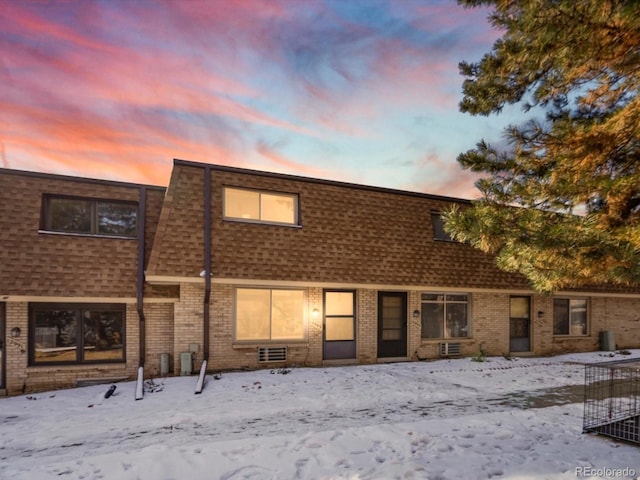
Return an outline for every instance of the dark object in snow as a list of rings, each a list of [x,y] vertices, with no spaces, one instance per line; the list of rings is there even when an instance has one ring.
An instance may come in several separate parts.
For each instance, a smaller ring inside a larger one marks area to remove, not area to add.
[[[154,393],[157,392],[162,392],[164,388],[164,384],[163,382],[159,383],[160,384],[155,383],[153,379],[149,379],[144,382],[144,392]]]
[[[116,389],[116,385],[111,385],[107,391],[104,396],[105,399],[107,399],[112,396]]]
[[[280,374],[285,375],[291,372],[291,369],[290,369],[283,367],[284,368],[274,369],[276,370],[271,370],[270,374]]]

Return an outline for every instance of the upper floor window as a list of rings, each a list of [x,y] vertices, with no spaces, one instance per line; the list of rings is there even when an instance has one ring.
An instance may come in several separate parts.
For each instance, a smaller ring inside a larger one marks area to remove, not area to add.
[[[554,298],[553,305],[554,335],[588,335],[588,327],[587,323],[588,317],[588,304],[587,299],[582,298]]]
[[[433,228],[434,238],[435,240],[448,241],[455,241],[450,235],[449,233],[445,231],[444,225],[444,221],[440,212],[431,212],[431,219]]]
[[[278,193],[244,189],[226,187],[224,190],[224,217],[227,218],[264,223],[269,223],[291,225],[298,225],[298,196],[294,194]]]
[[[44,195],[43,200],[43,229],[47,231],[89,235],[97,235],[127,237],[137,237],[137,223],[138,205],[134,202],[100,199],[90,199],[78,197]]]

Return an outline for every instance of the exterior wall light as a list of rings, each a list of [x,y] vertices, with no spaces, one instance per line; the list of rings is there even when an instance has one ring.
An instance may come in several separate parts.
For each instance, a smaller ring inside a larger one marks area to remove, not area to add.
[[[412,314],[413,318],[419,318],[420,316],[420,311],[416,309],[417,310],[414,310]]]
[[[11,331],[11,337],[15,338],[20,337],[21,333],[21,329],[18,327],[13,327]]]
[[[319,310],[318,308],[314,308],[312,311],[312,314],[313,318],[317,318],[319,315]]]
[[[538,319],[540,319],[544,318],[544,312],[542,311],[538,311],[537,314]]]

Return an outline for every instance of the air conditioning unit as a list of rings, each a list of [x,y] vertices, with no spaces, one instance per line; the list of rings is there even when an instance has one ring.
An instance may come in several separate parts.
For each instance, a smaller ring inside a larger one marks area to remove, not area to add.
[[[258,347],[258,363],[277,362],[282,362],[286,361],[287,357],[287,347]]]
[[[458,342],[445,342],[439,344],[439,352],[440,356],[456,356],[461,354],[461,344]]]

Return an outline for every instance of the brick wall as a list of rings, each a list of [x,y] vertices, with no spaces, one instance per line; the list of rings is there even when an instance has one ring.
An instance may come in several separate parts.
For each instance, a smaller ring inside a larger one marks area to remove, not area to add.
[[[618,349],[631,348],[640,348],[640,299],[613,297],[593,297],[589,298],[588,336],[573,336],[553,335],[553,301],[551,297],[541,297],[545,301],[543,309],[545,315],[543,320],[537,320],[538,338],[535,344],[535,352],[539,354],[559,354],[571,352],[595,351],[600,349],[600,334],[604,331],[613,331]]]
[[[417,353],[422,343],[421,334],[421,317],[413,318],[413,311],[421,311],[421,292],[415,291],[410,291],[408,295],[408,356],[413,359],[417,359],[418,355]]]
[[[173,364],[175,363],[174,350],[174,307],[173,303],[144,303],[146,338],[145,376],[149,376],[154,377],[160,375],[160,355],[164,353],[169,354],[169,373],[173,372]]]
[[[9,395],[74,386],[78,379],[120,377],[135,378],[137,372],[139,336],[136,304],[127,304],[126,364],[28,366],[28,302],[6,302],[6,345],[7,391]],[[308,340],[304,342],[277,343],[288,348],[288,359],[286,363],[261,364],[257,363],[257,346],[276,346],[267,342],[246,345],[234,342],[234,286],[214,284],[212,289],[210,371],[244,368],[277,368],[283,366],[322,366],[322,289],[314,286],[307,289],[308,311]],[[599,333],[607,329],[614,332],[618,348],[640,348],[640,299],[592,297],[589,301],[589,334],[585,336],[553,336],[553,302],[551,296],[531,295],[532,313],[531,337],[533,354],[540,355],[599,350]],[[202,342],[203,284],[181,284],[181,300],[176,303],[145,303],[147,338],[146,377],[159,375],[160,353],[171,353],[174,375],[179,373],[179,352],[189,351],[189,344],[196,343],[200,347],[195,356],[194,371],[198,371],[202,357]],[[471,338],[460,340],[463,355],[476,355],[482,347],[490,356],[509,353],[509,293],[472,293],[471,298]],[[377,289],[357,289],[357,361],[362,364],[377,362]],[[441,340],[422,340],[420,319],[414,319],[410,313],[420,309],[420,291],[408,291],[408,354],[413,360],[439,357],[438,346]],[[21,336],[13,339],[9,333],[13,327],[21,328]],[[317,318],[311,313],[317,308],[319,312]]]
[[[584,336],[553,335],[553,297],[546,295],[531,295],[531,352],[536,355],[560,354],[573,352],[596,351],[600,349],[600,332],[610,330],[614,332],[617,348],[640,348],[640,299],[613,297],[593,297],[589,299],[589,323],[588,334]],[[500,355],[509,353],[509,293],[474,293],[471,298],[472,306],[471,320],[472,338],[460,340],[463,355],[474,355],[479,353],[481,343],[484,350],[490,355]],[[423,340],[416,350],[416,357],[421,358],[435,358],[439,355],[437,348],[440,341],[436,340],[431,341]]]
[[[6,359],[6,380],[7,392],[9,395],[22,393],[27,377],[28,353],[28,304],[25,302],[6,302],[6,345],[5,349]],[[17,338],[11,338],[10,333],[14,327],[20,328],[21,332],[21,336]]]
[[[127,304],[126,309],[126,363],[106,364],[28,366],[28,341],[29,335],[28,302],[6,302],[6,353],[7,357],[6,366],[7,394],[12,395],[52,389],[74,387],[78,379],[125,378],[134,379],[137,372],[139,331],[138,317],[135,304]],[[21,329],[21,336],[17,338],[11,338],[10,333],[15,326]]]
[[[246,343],[234,342],[234,286],[228,285],[212,284],[210,315],[210,356],[208,366],[209,371],[249,368],[266,368],[287,366],[311,366],[321,364],[322,356],[322,288],[306,288],[308,313],[307,324],[307,340],[302,342],[258,342]],[[179,359],[180,352],[188,352],[189,343],[198,343],[200,348],[195,357],[195,370],[199,370],[202,360],[202,333],[204,286],[200,284],[181,284],[181,299],[175,306],[174,330],[175,334],[175,358]],[[258,364],[257,351],[258,346],[286,346],[288,350],[286,363]],[[176,363],[174,373],[179,374],[180,366]],[[312,313],[315,308],[319,311],[316,317]]]
[[[640,299],[626,298],[603,298],[599,301],[604,303],[604,322],[602,322],[602,330],[610,330],[614,332],[617,348],[640,348]]]
[[[363,364],[370,363],[375,363],[377,360],[377,337],[378,333],[377,322],[377,294],[376,290],[366,289],[359,289],[357,292],[357,329],[358,335],[357,339],[358,353],[358,361]]]
[[[173,369],[175,374],[179,374],[181,370],[181,353],[186,353],[191,352],[190,347],[193,344],[197,345],[197,352],[193,352],[193,367],[194,371],[198,371],[203,359],[203,328],[204,306],[203,302],[204,296],[204,284],[184,283],[180,285],[180,301],[175,304],[174,309],[173,336],[174,340],[173,349],[173,354],[174,362]]]
[[[308,312],[310,313],[308,317],[308,355],[301,359],[303,350],[296,351],[294,348],[291,352],[297,357],[292,357],[292,361],[295,360],[297,364],[301,365],[316,366],[321,364],[323,356],[323,292],[322,288],[310,288],[307,290],[308,300]],[[314,309],[317,309],[317,315],[313,314]]]

